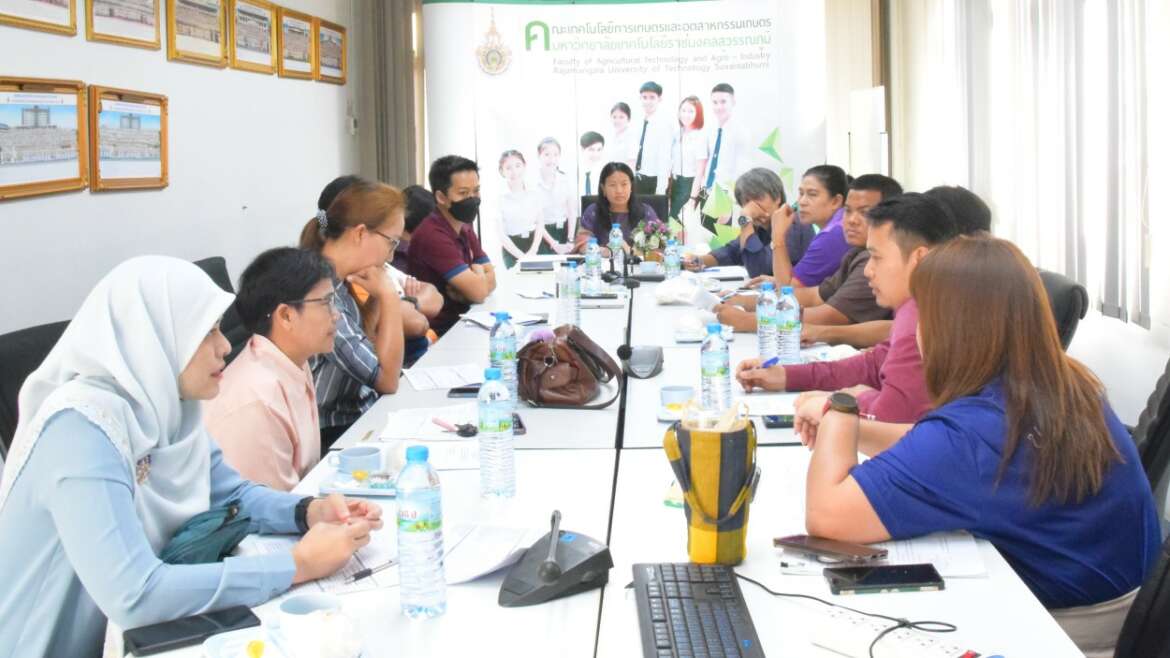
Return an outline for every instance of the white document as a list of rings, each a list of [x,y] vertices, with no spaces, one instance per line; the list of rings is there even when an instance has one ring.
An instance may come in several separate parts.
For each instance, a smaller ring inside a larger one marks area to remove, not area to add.
[[[429,452],[428,461],[437,471],[454,470],[475,470],[479,468],[479,442],[475,439],[447,440],[391,439],[385,441],[389,449],[387,469],[396,474],[406,464],[405,453],[407,447],[414,445],[425,445]]]
[[[494,316],[491,312],[483,311],[465,313],[461,318],[466,321],[485,329],[490,330],[494,325],[496,321]],[[523,326],[543,323],[547,321],[546,317],[538,315],[522,313],[512,314],[510,322],[515,326]]]
[[[468,363],[452,366],[421,367],[413,367],[402,372],[414,389],[418,391],[448,389],[483,383],[483,367],[474,363]]]
[[[843,345],[830,346],[822,344],[818,344],[811,347],[801,349],[801,356],[805,363],[814,362],[833,361],[851,357],[857,354],[859,351],[851,346],[842,344]]]
[[[543,535],[541,530],[483,525],[453,527],[449,535],[444,536],[445,553],[444,562],[447,584],[456,584],[468,582],[518,562],[529,546]]]
[[[397,557],[396,535],[391,520],[387,519],[383,528],[370,534],[371,541],[355,553],[344,567],[330,576],[294,586],[277,599],[281,599],[296,594],[321,592],[333,594],[344,594],[381,589],[397,585],[399,581],[398,568],[391,567],[352,583],[347,582],[354,574],[363,569],[377,567]],[[289,551],[300,538],[293,536],[271,536],[249,535],[239,544],[238,555],[243,556],[269,554]]]
[[[744,404],[748,410],[747,415],[752,416],[779,415],[794,415],[794,402],[800,393],[788,393],[770,394],[757,392],[736,398],[735,402]]]
[[[384,442],[400,439],[418,440],[453,441],[468,438],[446,430],[433,422],[433,419],[438,418],[455,425],[468,423],[478,424],[478,410],[475,402],[466,402],[443,407],[402,409],[389,413],[379,439]]]

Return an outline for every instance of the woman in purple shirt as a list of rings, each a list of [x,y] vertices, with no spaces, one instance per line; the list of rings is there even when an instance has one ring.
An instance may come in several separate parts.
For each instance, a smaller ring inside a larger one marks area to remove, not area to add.
[[[633,171],[624,162],[610,162],[602,168],[599,178],[599,193],[597,202],[590,205],[584,210],[575,240],[573,253],[584,253],[589,237],[597,237],[601,247],[602,258],[608,258],[607,237],[614,223],[620,224],[628,251],[632,232],[642,220],[658,220],[653,208],[638,200],[633,184]]]
[[[772,233],[773,275],[778,286],[810,287],[817,286],[836,271],[849,247],[845,239],[842,226],[845,199],[848,189],[848,179],[842,168],[832,165],[818,165],[807,170],[800,183],[798,193],[799,216],[788,206],[783,206],[772,214]],[[818,226],[819,231],[796,266],[792,265],[785,240],[792,223],[798,219],[801,223]]]

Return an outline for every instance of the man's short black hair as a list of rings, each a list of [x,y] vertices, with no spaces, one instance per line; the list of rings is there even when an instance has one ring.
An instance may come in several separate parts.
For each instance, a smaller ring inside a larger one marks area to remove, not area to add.
[[[727,93],[733,95],[735,93],[733,88],[730,84],[726,83],[718,83],[712,88],[711,93],[715,93],[720,92]]]
[[[944,243],[959,234],[957,225],[951,210],[935,199],[920,193],[905,193],[889,199],[885,199],[869,210],[867,216],[870,227],[878,227],[888,224],[893,224],[894,237],[905,258],[918,247],[923,245],[933,247]]]
[[[605,140],[603,136],[599,133],[594,131],[589,131],[582,134],[579,142],[581,147],[583,149],[599,143],[604,146]]]
[[[250,263],[241,276],[234,304],[244,326],[254,334],[268,336],[271,330],[271,316],[280,304],[290,304],[304,300],[312,288],[323,280],[331,280],[335,271],[330,263],[316,251],[289,247],[280,247],[264,251]]]
[[[454,174],[465,171],[479,172],[478,166],[475,161],[456,155],[448,155],[439,158],[432,163],[428,176],[430,186],[433,193],[443,192],[445,195],[451,186]]]
[[[403,190],[406,201],[405,228],[406,232],[413,232],[425,218],[435,211],[435,202],[433,194],[425,188],[419,185],[410,185]]]
[[[649,92],[661,96],[663,92],[663,89],[661,85],[653,81],[647,81],[640,87],[639,94]]]
[[[902,194],[903,190],[902,186],[893,178],[879,174],[865,174],[855,178],[850,182],[849,189],[863,191],[875,191],[881,194],[883,200],[889,199]]]
[[[980,232],[991,232],[991,211],[987,204],[976,194],[965,188],[958,186],[938,186],[929,190],[924,194],[939,201],[951,211],[955,219],[959,234],[970,235]]]

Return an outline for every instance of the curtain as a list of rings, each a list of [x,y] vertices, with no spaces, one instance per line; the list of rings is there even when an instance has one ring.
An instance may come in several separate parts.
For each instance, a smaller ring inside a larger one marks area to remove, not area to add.
[[[362,54],[368,89],[362,92],[373,94],[372,102],[364,104],[372,109],[374,115],[365,121],[371,128],[376,175],[379,180],[400,187],[420,182],[420,145],[416,137],[420,119],[416,113],[415,54],[413,28],[415,2],[395,0],[354,0],[359,27],[367,36]]]

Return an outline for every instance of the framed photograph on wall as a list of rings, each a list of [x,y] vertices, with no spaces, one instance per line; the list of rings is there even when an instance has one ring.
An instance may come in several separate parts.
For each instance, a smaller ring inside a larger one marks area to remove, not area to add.
[[[271,74],[275,72],[277,66],[276,7],[266,0],[229,0],[229,15],[232,26],[230,46],[230,65],[234,68],[250,71]]]
[[[167,0],[168,44],[168,59],[219,67],[226,67],[228,59],[227,50],[225,0]]]
[[[0,0],[0,23],[17,27],[70,35],[76,35],[76,0]]]
[[[91,171],[91,190],[96,191],[160,188],[168,185],[168,100],[162,95],[90,85],[89,90],[89,122],[90,128],[89,152]]]
[[[0,200],[50,193],[83,189],[88,185],[88,160],[85,156],[88,142],[85,84],[79,81],[0,77]]]
[[[337,84],[345,84],[347,75],[347,45],[346,28],[319,18],[314,20],[314,41],[316,45],[316,57],[314,61],[314,78],[319,81]]]
[[[151,49],[159,49],[161,45],[159,21],[159,0],[86,0],[86,37],[92,41],[98,41]]]
[[[313,36],[314,17],[278,6],[277,10],[278,24],[278,74],[283,77],[306,79],[312,79],[315,55]]]

